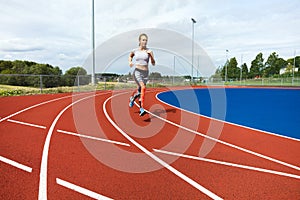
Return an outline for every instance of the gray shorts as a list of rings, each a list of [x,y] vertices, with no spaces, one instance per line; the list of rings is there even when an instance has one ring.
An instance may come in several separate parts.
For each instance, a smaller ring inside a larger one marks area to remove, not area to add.
[[[133,71],[133,76],[136,83],[139,85],[140,82],[143,82],[146,86],[146,84],[148,80],[149,71],[147,70],[142,70],[135,68],[134,73]]]

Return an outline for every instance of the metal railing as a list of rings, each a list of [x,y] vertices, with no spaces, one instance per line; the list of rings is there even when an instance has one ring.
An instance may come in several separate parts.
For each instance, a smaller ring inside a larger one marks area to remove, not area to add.
[[[4,91],[4,95],[10,95],[9,91],[7,94],[5,92],[12,90],[12,95],[16,94],[37,93],[48,93],[69,92],[101,90],[124,89],[137,87],[132,77],[125,76],[115,77],[97,77],[95,87],[91,83],[91,75],[70,76],[62,75],[61,76],[55,75],[41,75],[19,74],[0,74],[0,92]],[[168,87],[177,86],[200,85],[222,85],[257,86],[300,86],[300,77],[266,78],[239,80],[227,80],[227,82],[220,78],[195,78],[192,80],[179,76],[167,76],[160,78],[149,78],[147,85],[149,87]],[[22,88],[17,88],[22,85]]]

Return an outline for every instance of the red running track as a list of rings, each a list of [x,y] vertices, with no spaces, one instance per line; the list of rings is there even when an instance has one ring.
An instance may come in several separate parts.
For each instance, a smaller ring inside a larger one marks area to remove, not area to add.
[[[203,117],[168,106],[156,99],[156,94],[167,89],[153,89],[147,91],[146,106],[150,113],[139,118],[138,107],[128,108],[128,101],[131,91],[106,91],[94,93],[85,93],[8,97],[0,98],[0,175],[0,199],[163,199],[300,199],[300,141],[277,136]]]

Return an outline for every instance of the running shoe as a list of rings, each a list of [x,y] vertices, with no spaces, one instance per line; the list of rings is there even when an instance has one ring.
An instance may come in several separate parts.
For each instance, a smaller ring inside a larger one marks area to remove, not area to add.
[[[134,103],[134,97],[131,96],[130,99],[129,103],[129,107],[133,107]]]
[[[146,110],[145,112],[144,108],[141,107],[140,110],[140,116],[142,116],[146,114]]]

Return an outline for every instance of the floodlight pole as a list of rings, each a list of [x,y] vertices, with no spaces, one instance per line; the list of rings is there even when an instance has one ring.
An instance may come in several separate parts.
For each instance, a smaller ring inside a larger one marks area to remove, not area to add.
[[[200,55],[198,55],[198,59],[197,72],[197,79],[200,80],[199,77],[199,69],[200,65],[199,67],[200,60],[199,62],[200,58]]]
[[[225,73],[225,85],[227,82],[227,72],[228,58],[228,52],[230,51],[226,49],[226,60]]]
[[[95,83],[95,29],[94,14],[94,0],[92,0],[92,53],[93,51],[92,56],[92,78],[91,82],[92,80],[92,84],[94,87]]]
[[[174,58],[173,63],[174,61],[173,66],[173,74],[172,85],[174,85],[175,73],[175,61],[176,63],[175,59],[175,55]]]
[[[191,74],[191,78],[192,84],[194,82],[193,77],[193,68],[194,54],[194,25],[196,22],[196,20],[192,18],[191,17],[192,23],[192,65]]]

